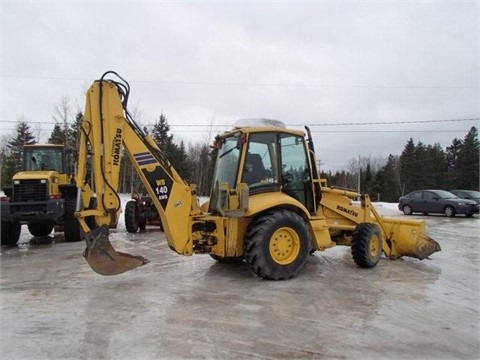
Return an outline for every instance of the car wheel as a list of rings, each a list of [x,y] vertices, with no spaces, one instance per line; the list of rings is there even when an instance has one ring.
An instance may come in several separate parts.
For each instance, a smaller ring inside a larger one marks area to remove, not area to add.
[[[406,215],[412,215],[413,211],[411,207],[408,205],[404,205],[403,208],[403,213]]]
[[[444,210],[444,215],[448,217],[454,217],[455,215],[455,211],[453,207],[451,206],[446,206]]]

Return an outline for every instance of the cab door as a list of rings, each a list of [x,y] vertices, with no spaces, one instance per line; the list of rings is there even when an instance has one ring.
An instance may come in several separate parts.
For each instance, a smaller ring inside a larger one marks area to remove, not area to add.
[[[291,134],[279,133],[281,178],[282,190],[299,201],[312,213],[316,210],[313,198],[311,171],[306,148],[303,137]]]
[[[307,149],[303,137],[289,133],[277,132],[261,132],[250,134],[241,180],[249,186],[250,194],[265,192],[282,191],[291,196],[303,204],[311,213],[315,213],[315,206],[313,198],[311,171],[308,159]]]

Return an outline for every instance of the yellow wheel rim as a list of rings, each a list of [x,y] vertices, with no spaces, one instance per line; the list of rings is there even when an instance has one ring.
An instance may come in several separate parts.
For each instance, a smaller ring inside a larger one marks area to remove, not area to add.
[[[287,227],[283,227],[276,230],[272,235],[270,241],[269,248],[270,254],[273,260],[277,263],[282,265],[286,265],[290,264],[296,260],[300,251],[300,239],[297,233],[292,229]]]
[[[381,244],[381,240],[377,235],[373,235],[370,242],[370,253],[373,258],[374,258],[380,253],[382,249]]]

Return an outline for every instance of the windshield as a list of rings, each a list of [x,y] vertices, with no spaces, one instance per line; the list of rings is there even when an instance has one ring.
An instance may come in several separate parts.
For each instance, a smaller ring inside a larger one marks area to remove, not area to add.
[[[241,143],[239,143],[239,136],[232,136],[221,140],[221,147],[219,150],[216,167],[214,175],[214,186],[216,187],[223,183],[227,183],[229,188],[235,188],[235,183],[239,160],[241,147]]]
[[[439,198],[444,199],[448,199],[457,198],[457,196],[447,191],[446,191],[438,190],[440,191],[436,191],[435,193]]]
[[[63,166],[64,162],[63,155],[63,148],[59,147],[25,147],[24,150],[24,167],[23,167],[25,171],[48,170],[54,170],[61,173],[65,172]]]
[[[220,185],[226,183],[229,189],[235,188],[236,180],[236,176],[238,169],[241,146],[242,145],[241,140],[240,133],[233,136],[218,139],[215,141],[221,143],[216,147],[219,147],[218,152],[216,165],[213,180],[213,184],[210,199],[210,211],[214,211],[219,208],[221,208],[220,199]]]
[[[468,190],[466,190],[463,192],[467,194],[469,198],[474,199],[480,199],[480,192],[478,191],[470,190],[472,191]]]

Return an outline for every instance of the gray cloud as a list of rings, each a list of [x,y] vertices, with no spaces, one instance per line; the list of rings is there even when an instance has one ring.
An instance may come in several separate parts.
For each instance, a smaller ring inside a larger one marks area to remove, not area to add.
[[[41,123],[44,141],[50,132],[53,112],[62,97],[67,95],[78,102],[81,110],[84,93],[91,82],[107,70],[116,70],[132,84],[131,103],[143,112],[142,123],[151,123],[163,112],[168,118],[175,136],[187,141],[207,138],[209,125],[213,123],[215,132],[227,129],[237,118],[264,117],[280,119],[290,125],[390,122],[474,118],[480,117],[479,90],[479,2],[408,2],[397,1],[331,2],[27,2],[2,2],[2,133],[14,128],[14,121],[23,116],[32,123]],[[478,119],[464,122],[418,123],[387,125],[312,126],[318,152],[325,169],[343,168],[352,157],[399,154],[410,137],[428,144],[438,142],[445,148],[454,137],[463,138],[470,127],[479,124]],[[205,127],[185,127],[189,124],[203,124]]]

